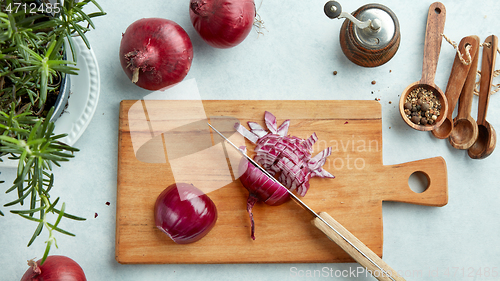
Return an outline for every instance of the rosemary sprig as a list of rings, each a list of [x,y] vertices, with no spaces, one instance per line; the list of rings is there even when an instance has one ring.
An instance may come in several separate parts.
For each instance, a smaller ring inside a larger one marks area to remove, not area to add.
[[[47,93],[57,91],[57,85],[53,84],[61,74],[75,74],[78,70],[73,66],[77,58],[73,41],[73,36],[80,36],[88,48],[91,48],[85,33],[96,27],[92,19],[106,14],[98,3],[94,0],[86,0],[79,2],[67,0],[56,9],[60,12],[56,15],[44,13],[30,13],[29,9],[18,9],[14,12],[12,8],[14,3],[21,4],[32,2],[27,0],[5,0],[0,2],[0,111],[6,111],[14,100],[17,110],[21,110],[22,104],[29,100],[35,112],[41,113],[47,98]],[[87,14],[83,11],[87,4],[93,4],[99,11]],[[65,40],[69,47],[67,52],[63,52]]]
[[[2,206],[9,209],[11,213],[38,224],[28,244],[29,247],[45,229],[49,232],[42,263],[48,255],[52,245],[57,247],[55,232],[71,236],[75,235],[59,226],[63,218],[80,221],[86,219],[66,213],[66,203],[60,204],[60,198],[51,199],[50,192],[54,185],[53,165],[60,166],[62,162],[69,161],[78,150],[61,142],[65,134],[55,135],[54,130],[55,124],[50,121],[54,108],[48,102],[50,96],[58,95],[59,84],[64,75],[77,74],[78,69],[74,67],[77,58],[72,37],[79,35],[89,49],[90,45],[85,33],[96,27],[93,18],[106,14],[95,0],[72,1],[68,0],[57,2],[59,6],[51,11],[43,12],[43,5],[34,13],[20,7],[25,3],[33,4],[33,0],[1,0],[0,5],[0,157],[19,160],[15,180],[5,193],[15,193],[18,197]],[[84,6],[91,4],[99,11],[87,15],[84,11]],[[6,215],[0,209],[0,216]]]
[[[54,231],[71,236],[75,235],[57,226],[63,217],[74,220],[86,220],[79,217],[65,213],[65,206],[63,202],[60,210],[56,208],[60,198],[51,201],[49,193],[54,183],[54,176],[52,172],[52,165],[60,166],[60,162],[69,161],[78,150],[59,141],[66,134],[55,135],[53,131],[55,126],[53,122],[49,121],[53,111],[52,107],[46,119],[36,119],[28,113],[16,114],[12,109],[9,114],[0,111],[0,154],[11,154],[10,159],[15,159],[19,161],[16,179],[6,193],[17,191],[18,198],[5,204],[3,207],[22,206],[28,203],[28,209],[10,210],[11,213],[16,214],[24,218],[39,223],[28,244],[29,247],[40,234],[44,228],[48,230],[50,236],[46,242],[46,250],[42,261],[46,258],[52,245],[57,246]],[[58,215],[55,223],[50,223],[48,219],[50,214]],[[32,125],[29,129],[23,128],[27,125]]]

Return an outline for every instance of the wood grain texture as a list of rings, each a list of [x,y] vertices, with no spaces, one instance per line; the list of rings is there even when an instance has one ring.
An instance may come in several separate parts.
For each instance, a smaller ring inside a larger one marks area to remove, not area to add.
[[[446,10],[444,5],[439,2],[435,2],[430,5],[428,11],[424,47],[422,72],[422,76],[420,80],[409,85],[403,92],[401,96],[399,106],[401,115],[403,119],[408,125],[414,129],[424,131],[431,131],[440,126],[446,119],[448,108],[447,99],[442,91],[434,82],[437,67],[442,43],[442,35],[444,30],[446,17]],[[440,116],[435,121],[432,125],[427,124],[425,125],[415,124],[408,118],[404,112],[404,104],[406,101],[408,95],[414,90],[421,87],[433,92],[442,105]]]
[[[346,19],[342,25],[340,32],[340,41],[341,49],[348,59],[359,66],[368,67],[376,67],[384,64],[390,60],[396,53],[399,47],[401,38],[399,22],[395,14],[388,8],[380,4],[366,4],[351,14],[356,17],[363,11],[371,9],[376,9],[384,11],[392,18],[394,25],[395,31],[394,35],[387,44],[386,46],[379,49],[367,48],[355,37],[354,30],[356,27],[350,20]]]
[[[424,45],[424,55],[422,71],[422,77],[420,81],[423,84],[433,85],[442,44],[442,35],[444,31],[446,18],[446,9],[443,3],[435,2],[429,6],[426,27],[426,31]]]
[[[471,147],[477,139],[478,131],[478,127],[476,122],[471,115],[471,112],[474,94],[474,90],[476,81],[479,52],[479,37],[475,36],[476,41],[478,49],[473,57],[471,54],[472,60],[468,74],[461,91],[459,98],[457,115],[453,120],[453,130],[450,132],[449,141],[452,146],[457,149],[467,149]]]
[[[198,242],[186,245],[177,245],[154,226],[153,207],[157,196],[174,180],[167,153],[159,150],[158,155],[164,155],[165,162],[145,163],[137,158],[134,151],[138,151],[136,140],[142,137],[144,143],[158,135],[152,121],[171,126],[175,126],[192,122],[194,115],[199,116],[199,110],[193,108],[193,101],[122,101],[120,108],[117,197],[116,260],[121,263],[291,263],[314,262],[353,262],[352,258],[310,223],[311,216],[292,201],[279,206],[271,207],[259,202],[253,209],[256,226],[256,241],[250,239],[250,228],[246,205],[248,193],[237,180],[208,194],[217,206],[219,217],[217,223],[210,233]],[[439,157],[384,167],[382,160],[382,125],[380,104],[375,101],[227,101],[209,100],[202,102],[206,116],[232,116],[237,118],[246,126],[246,121],[255,121],[264,126],[263,116],[267,109],[277,117],[279,125],[286,119],[291,119],[289,134],[306,138],[315,131],[319,139],[313,155],[330,145],[334,151],[323,168],[335,175],[335,179],[311,178],[311,188],[302,200],[314,210],[327,212],[377,254],[381,257],[383,245],[382,201],[387,200],[434,206],[447,205],[447,173],[444,159]],[[414,171],[421,171],[428,176],[430,185],[425,192],[415,193],[408,187],[408,179]],[[254,152],[252,143],[247,143],[250,153]]]
[[[440,126],[436,126],[432,132],[435,137],[441,139],[447,139],[453,129],[453,117],[454,110],[467,78],[469,71],[471,68],[472,63],[463,64],[457,52],[454,60],[445,92],[447,100],[447,105],[448,105],[446,118]],[[474,58],[479,48],[479,37],[475,36],[467,36],[462,39],[458,47],[461,54],[466,54],[466,46],[471,46],[469,52],[472,58]]]
[[[495,50],[498,48],[498,36],[492,35],[487,37],[485,41],[489,46],[483,46],[483,54],[481,70],[480,90],[479,95],[477,120],[478,130],[478,136],[475,143],[468,149],[468,155],[473,159],[483,159],[492,154],[496,146],[496,140],[497,138],[495,130],[491,124],[486,119],[487,112],[489,101],[489,97],[491,93],[492,79],[492,75],[494,71],[497,53]]]

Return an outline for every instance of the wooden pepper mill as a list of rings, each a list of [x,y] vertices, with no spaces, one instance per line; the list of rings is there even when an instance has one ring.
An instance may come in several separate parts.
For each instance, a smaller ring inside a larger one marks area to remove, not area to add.
[[[400,28],[398,20],[395,14],[386,6],[379,4],[368,4],[361,7],[351,14],[342,11],[340,4],[335,1],[330,1],[325,4],[324,9],[325,14],[330,18],[346,18],[340,30],[340,44],[343,52],[349,60],[358,65],[366,67],[374,67],[379,66],[387,62],[395,55],[400,43]]]

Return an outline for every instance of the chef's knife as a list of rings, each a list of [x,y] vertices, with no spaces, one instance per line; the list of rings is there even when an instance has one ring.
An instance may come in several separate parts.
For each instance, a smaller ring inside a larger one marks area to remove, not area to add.
[[[377,279],[382,280],[403,281],[404,279],[393,269],[388,265],[376,254],[327,213],[323,212],[317,213],[298,198],[295,194],[290,191],[251,158],[242,150],[240,149],[209,123],[208,124],[210,127],[245,158],[268,177],[276,183],[284,187],[295,202],[314,216],[312,223],[315,226],[319,229],[338,245]]]

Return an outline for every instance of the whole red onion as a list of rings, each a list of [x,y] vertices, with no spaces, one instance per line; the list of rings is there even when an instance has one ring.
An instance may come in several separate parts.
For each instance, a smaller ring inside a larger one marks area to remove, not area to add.
[[[130,25],[122,36],[119,53],[121,65],[127,76],[140,87],[150,90],[160,90],[182,81],[188,73],[190,69],[193,57],[193,49],[191,41],[188,35],[182,27],[170,20],[158,18],[145,18],[136,21]]]
[[[196,242],[205,236],[214,226],[217,220],[218,216],[216,207],[213,201],[205,194],[193,185],[184,183],[177,183],[169,186],[158,196],[154,208],[155,222],[156,226],[170,237],[175,242],[179,244],[184,244]]]
[[[83,269],[75,261],[70,258],[63,256],[53,255],[47,257],[44,263],[40,266],[41,260],[38,260],[36,263],[32,260],[29,261],[30,268],[26,271],[21,280],[22,281],[87,281]]]
[[[253,0],[191,0],[189,10],[191,21],[195,29],[205,42],[214,47],[219,48],[231,48],[241,43],[248,35],[253,25],[256,14],[255,4]]]

